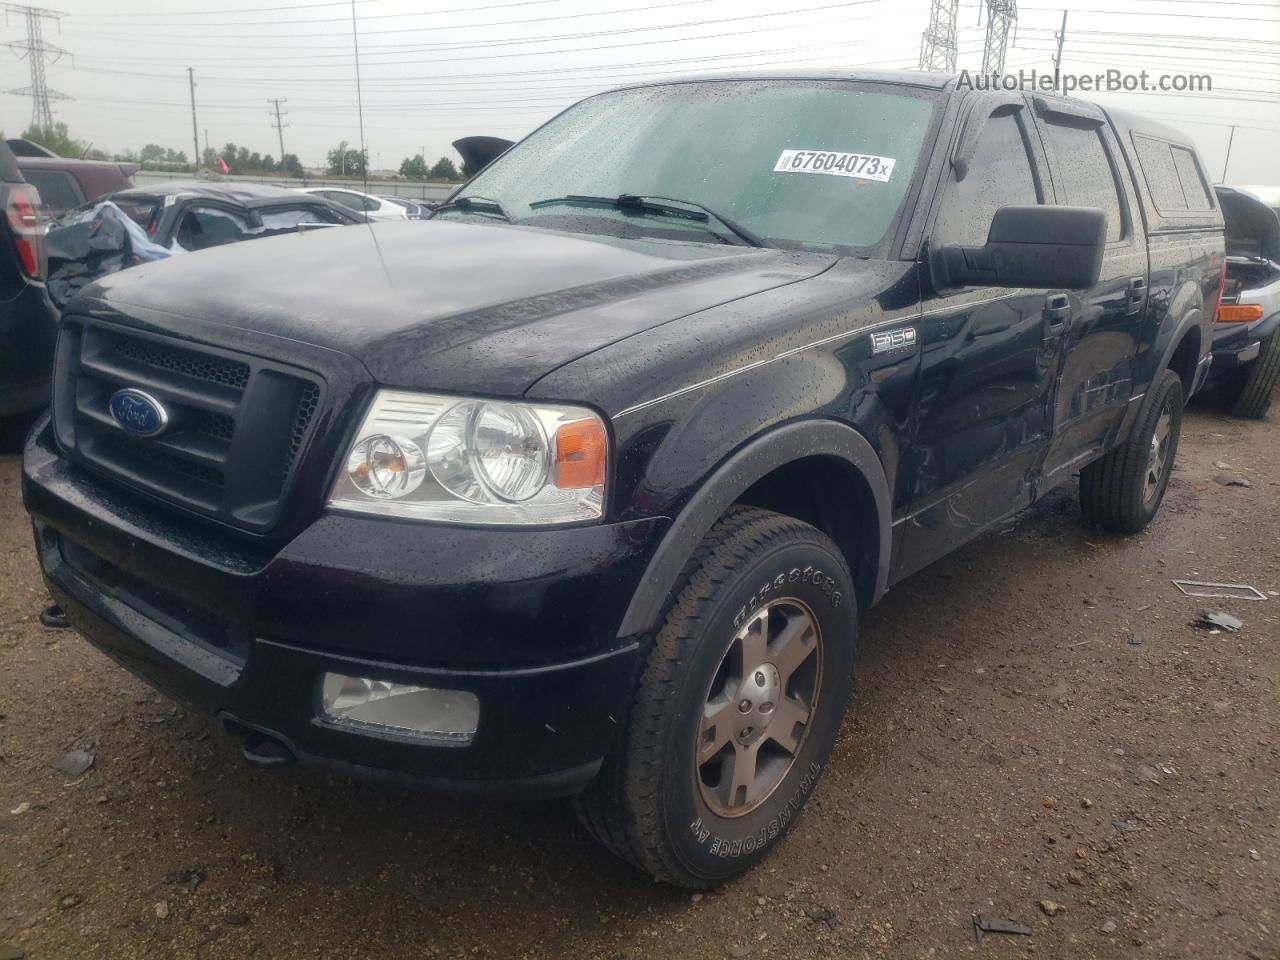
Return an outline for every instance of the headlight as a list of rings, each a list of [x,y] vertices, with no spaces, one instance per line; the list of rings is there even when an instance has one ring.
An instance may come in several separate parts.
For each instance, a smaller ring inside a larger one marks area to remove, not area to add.
[[[407,391],[381,390],[366,415],[333,490],[328,506],[337,509],[431,520],[481,524],[553,524],[593,520],[602,515],[607,447],[605,426],[597,415],[587,409],[556,405],[474,400]]]

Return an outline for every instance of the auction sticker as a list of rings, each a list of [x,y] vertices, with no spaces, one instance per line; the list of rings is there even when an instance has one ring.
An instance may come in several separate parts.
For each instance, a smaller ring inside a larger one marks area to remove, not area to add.
[[[774,168],[774,172],[822,174],[885,182],[890,180],[896,160],[892,158],[856,153],[786,149],[781,154]]]

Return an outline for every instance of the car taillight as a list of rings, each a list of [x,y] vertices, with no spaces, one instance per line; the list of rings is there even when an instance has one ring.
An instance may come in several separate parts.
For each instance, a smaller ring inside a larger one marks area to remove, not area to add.
[[[24,272],[34,278],[43,279],[47,271],[46,226],[39,212],[41,202],[37,188],[27,184],[12,185],[8,195],[6,215]]]
[[[1260,305],[1254,304],[1241,305],[1237,304],[1220,304],[1217,311],[1216,323],[1230,323],[1253,322],[1262,318],[1265,309]]]

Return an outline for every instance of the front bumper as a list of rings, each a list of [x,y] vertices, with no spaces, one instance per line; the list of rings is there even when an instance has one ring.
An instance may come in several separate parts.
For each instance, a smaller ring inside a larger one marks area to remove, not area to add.
[[[267,554],[191,520],[179,519],[89,475],[60,457],[47,426],[34,432],[24,455],[23,493],[34,523],[37,549],[48,586],[78,632],[132,672],[196,709],[277,739],[301,760],[324,762],[358,773],[450,790],[546,795],[572,792],[591,780],[609,748],[638,666],[635,640],[615,637],[626,605],[667,523],[666,519],[550,530],[480,530],[326,514],[283,549]],[[468,746],[449,746],[330,726],[320,720],[319,687],[325,671],[476,694],[480,702],[479,726]]]

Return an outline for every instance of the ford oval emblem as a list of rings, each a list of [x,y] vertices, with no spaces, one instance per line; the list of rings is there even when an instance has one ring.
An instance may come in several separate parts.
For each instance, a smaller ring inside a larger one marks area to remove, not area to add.
[[[146,437],[156,436],[164,431],[169,423],[169,416],[163,405],[153,397],[143,391],[133,388],[126,388],[118,391],[111,396],[109,403],[109,412],[116,423],[124,430],[137,436]]]

